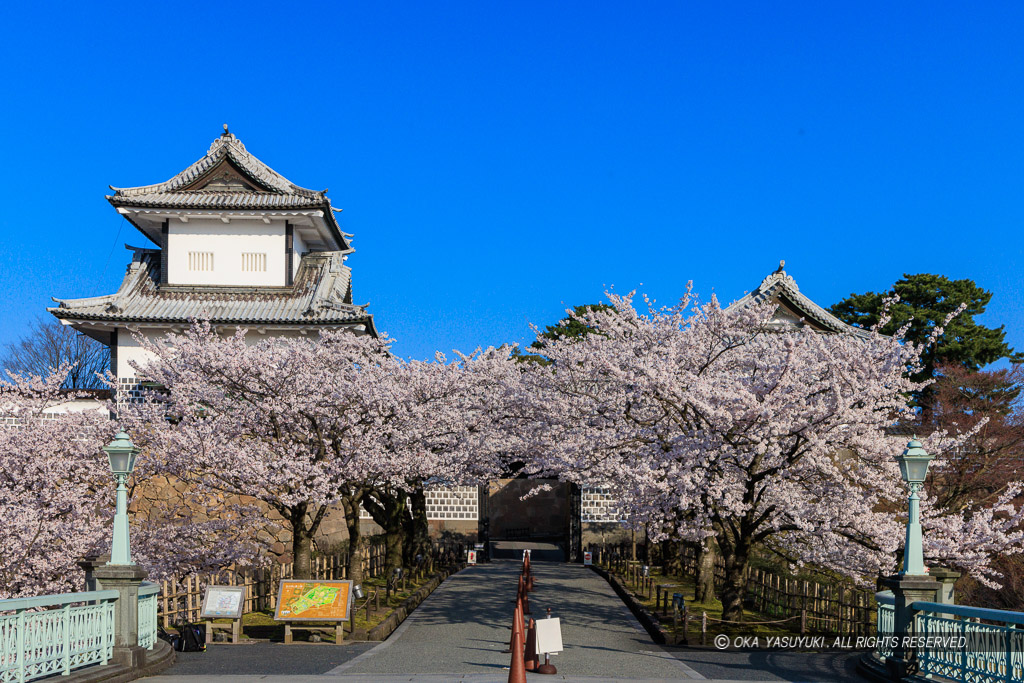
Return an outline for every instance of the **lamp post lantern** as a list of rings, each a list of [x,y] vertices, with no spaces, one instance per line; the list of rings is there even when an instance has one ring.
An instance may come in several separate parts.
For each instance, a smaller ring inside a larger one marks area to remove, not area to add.
[[[127,433],[122,430],[115,437],[113,441],[103,448],[108,457],[110,468],[117,484],[116,497],[116,508],[112,540],[110,565],[132,565],[129,542],[129,530],[127,510],[127,494],[126,481],[133,471],[137,455],[140,451],[131,441]]]
[[[920,441],[915,438],[908,443],[907,447],[897,459],[903,480],[908,484],[910,489],[908,518],[902,575],[918,576],[927,574],[923,559],[922,534],[920,522],[919,501],[918,494],[926,478],[929,464],[933,457],[924,450]]]

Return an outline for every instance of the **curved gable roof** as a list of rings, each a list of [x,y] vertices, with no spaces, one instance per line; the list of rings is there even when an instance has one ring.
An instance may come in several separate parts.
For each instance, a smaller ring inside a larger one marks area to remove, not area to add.
[[[780,305],[773,316],[772,323],[781,326],[799,327],[805,324],[824,332],[853,334],[865,338],[871,333],[867,330],[849,325],[836,317],[802,293],[794,279],[783,270],[785,261],[781,261],[778,269],[763,279],[757,288],[729,306],[726,310],[767,301],[774,301]]]
[[[106,197],[113,206],[151,209],[272,210],[305,209],[321,209],[326,223],[341,251],[350,251],[351,247],[334,216],[335,211],[326,195],[327,190],[315,191],[296,185],[251,154],[240,140],[230,133],[225,125],[224,133],[215,139],[204,156],[166,181],[144,186],[121,188],[110,186],[115,193]],[[152,237],[146,230],[137,225],[147,236]]]

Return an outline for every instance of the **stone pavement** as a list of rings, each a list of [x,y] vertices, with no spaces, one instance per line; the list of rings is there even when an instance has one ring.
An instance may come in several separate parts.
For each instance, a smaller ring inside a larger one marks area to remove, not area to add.
[[[384,644],[350,643],[345,645],[260,643],[251,645],[213,645],[207,653],[179,654],[180,661],[153,683],[241,683],[246,680],[279,683],[344,683],[418,681],[463,681],[467,683],[506,683],[510,656],[501,652],[507,645],[520,562],[498,561],[467,569],[447,579]],[[605,581],[590,570],[577,565],[534,562],[537,589],[529,596],[534,618],[543,618],[547,606],[561,620],[564,652],[551,658],[560,673],[554,676],[527,675],[533,681],[557,680],[582,682],[712,680],[825,681],[854,680],[852,654],[818,654],[766,652],[723,652],[664,647],[654,644]]]

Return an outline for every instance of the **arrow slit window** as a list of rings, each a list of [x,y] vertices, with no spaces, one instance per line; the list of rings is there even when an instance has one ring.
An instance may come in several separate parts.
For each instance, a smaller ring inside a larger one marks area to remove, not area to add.
[[[213,272],[213,252],[208,252],[189,251],[189,270],[195,272]]]
[[[242,272],[266,272],[267,266],[267,257],[266,253],[242,253]]]

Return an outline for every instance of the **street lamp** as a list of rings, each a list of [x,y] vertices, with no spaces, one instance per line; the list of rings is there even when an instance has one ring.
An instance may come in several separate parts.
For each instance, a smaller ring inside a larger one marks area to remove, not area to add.
[[[122,430],[115,436],[114,440],[101,449],[107,454],[111,471],[117,483],[116,507],[110,560],[107,565],[132,565],[129,543],[129,534],[127,510],[127,494],[126,481],[133,471],[137,455],[140,451],[131,441],[128,435]]]
[[[919,511],[919,492],[926,478],[929,464],[933,457],[924,450],[921,443],[915,438],[908,443],[907,447],[897,459],[903,480],[909,485],[910,490],[908,519],[902,575],[927,575],[923,559],[922,536]]]

